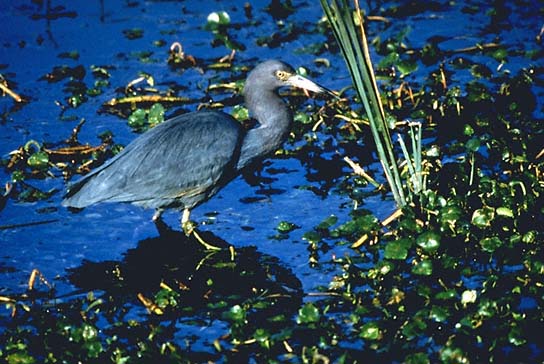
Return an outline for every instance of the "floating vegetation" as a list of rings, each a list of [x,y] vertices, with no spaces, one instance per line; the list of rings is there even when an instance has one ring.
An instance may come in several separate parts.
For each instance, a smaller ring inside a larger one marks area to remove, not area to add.
[[[304,174],[305,182],[296,182],[297,193],[310,191],[319,198],[312,224],[286,212],[261,235],[261,226],[230,225],[218,231],[231,234],[230,243],[203,231],[204,239],[227,248],[209,254],[181,233],[161,230],[158,237],[140,240],[122,258],[105,258],[100,261],[69,262],[73,268],[59,278],[34,273],[28,290],[1,289],[0,360],[8,363],[35,363],[35,362],[142,362],[200,363],[538,363],[544,361],[544,346],[535,334],[544,330],[544,133],[542,128],[542,25],[533,28],[532,42],[514,43],[516,38],[504,34],[514,24],[526,33],[529,4],[384,3],[362,15],[378,67],[376,74],[387,129],[405,133],[399,144],[394,135],[395,162],[408,190],[420,196],[393,213],[392,196],[386,193],[386,182],[372,145],[368,116],[351,86],[339,91],[339,100],[306,102],[300,94],[285,94],[298,110],[289,141],[274,157],[295,159],[295,166]],[[208,29],[209,39],[199,40],[238,49],[219,62],[176,31],[162,32],[169,45],[178,35],[191,54],[176,46],[158,62],[167,71],[182,74],[184,84],[157,82],[151,74],[157,65],[124,58],[123,62],[137,62],[137,70],[120,79],[118,66],[85,66],[86,52],[73,50],[58,56],[70,65],[48,66],[40,86],[59,90],[71,112],[83,112],[94,100],[103,110],[127,120],[138,131],[162,121],[167,113],[177,114],[186,110],[172,110],[176,106],[224,108],[245,124],[252,125],[244,106],[237,106],[243,84],[240,80],[261,53],[252,53],[257,44],[280,55],[283,49],[302,49],[303,53],[286,60],[315,59],[305,64],[309,73],[321,77],[322,84],[348,80],[335,72],[342,60],[327,21],[297,25],[299,9],[311,6],[295,1],[272,1],[262,17],[261,9],[241,5],[229,6],[228,22],[218,12],[216,26]],[[9,135],[21,145],[7,150],[0,163],[7,178],[0,189],[0,210],[5,215],[14,204],[18,209],[34,206],[36,212],[45,214],[58,203],[63,179],[89,172],[121,149],[100,125],[97,144],[78,143],[79,124],[67,139],[33,130]],[[244,202],[263,201],[285,187],[269,186],[293,171],[267,161],[259,174],[243,176],[258,196],[242,197]],[[418,23],[461,13],[469,25],[479,24],[467,34],[422,34]],[[22,76],[1,68],[9,90],[29,93]],[[243,232],[260,248],[228,248]],[[10,266],[10,253],[0,262],[0,272],[9,272],[7,278],[25,269]],[[17,112],[5,113],[1,127],[16,125],[19,128],[26,120],[17,120]],[[327,211],[330,195],[341,196],[344,210]],[[100,231],[91,243],[108,245],[108,254],[113,238]],[[23,224],[1,224],[0,233],[9,233],[28,227]],[[282,251],[285,241],[290,247],[273,258],[259,252],[272,246]],[[66,16],[64,7],[38,17],[52,19]],[[178,91],[193,87],[204,95],[187,97]],[[246,28],[258,35],[245,39],[237,34]],[[67,281],[74,290],[58,293],[57,288]],[[305,29],[317,29],[320,38],[312,38]],[[94,132],[90,117],[84,127]],[[15,98],[5,89],[10,106]],[[53,41],[42,37],[37,45]],[[273,19],[271,28],[260,27]],[[301,281],[312,283],[304,290]],[[201,32],[202,24],[191,25]],[[245,16],[247,23],[235,23]],[[134,81],[125,83],[139,71]]]
[[[169,56],[167,61],[169,65],[175,68],[180,68],[185,69],[183,68],[193,67],[197,66],[197,60],[191,55],[185,54],[182,46],[180,42],[175,42],[170,46]]]
[[[207,18],[207,22],[204,29],[211,31],[214,36],[214,41],[212,42],[212,46],[217,46],[222,45],[232,50],[244,50],[245,46],[241,43],[236,40],[229,32],[229,28],[231,28],[231,20],[229,14],[225,11],[219,11],[210,13]]]

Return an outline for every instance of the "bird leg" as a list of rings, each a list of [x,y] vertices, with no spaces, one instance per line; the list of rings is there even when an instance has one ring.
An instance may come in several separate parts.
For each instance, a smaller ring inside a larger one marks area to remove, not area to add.
[[[160,221],[161,217],[162,214],[164,210],[160,208],[157,208],[155,212],[152,217],[152,221],[155,222],[156,222]]]
[[[190,214],[190,209],[184,209],[181,220],[181,227],[187,237],[188,236],[193,235],[196,240],[201,244],[208,250],[221,250],[221,248],[210,244],[205,241],[198,233],[193,222],[189,220]]]

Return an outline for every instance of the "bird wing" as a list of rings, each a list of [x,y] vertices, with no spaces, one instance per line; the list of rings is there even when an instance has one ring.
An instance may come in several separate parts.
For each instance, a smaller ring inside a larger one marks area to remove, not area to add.
[[[82,207],[101,201],[120,202],[133,202],[152,207],[164,207],[176,200],[197,196],[214,187],[223,178],[232,173],[238,157],[242,133],[239,124],[226,114],[208,111],[185,114],[169,120],[157,126],[133,141],[120,153],[106,164],[86,176],[71,187],[64,202],[67,206]]]

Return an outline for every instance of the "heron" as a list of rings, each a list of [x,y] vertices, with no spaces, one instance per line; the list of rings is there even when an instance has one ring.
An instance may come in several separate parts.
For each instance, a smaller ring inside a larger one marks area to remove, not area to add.
[[[214,249],[196,234],[189,219],[191,209],[209,199],[250,164],[267,156],[282,146],[289,132],[293,117],[291,110],[278,93],[280,87],[294,87],[318,93],[327,93],[336,96],[333,92],[296,73],[292,66],[278,60],[268,60],[257,65],[247,76],[243,91],[244,100],[250,114],[256,121],[255,126],[247,130],[229,114],[216,111],[196,111],[174,117],[159,124],[132,141],[118,154],[68,187],[62,205],[75,208],[83,208],[100,202],[122,202],[155,209],[152,221],[158,222],[162,213],[166,209],[182,209],[181,226],[186,235],[193,234],[208,249]]]

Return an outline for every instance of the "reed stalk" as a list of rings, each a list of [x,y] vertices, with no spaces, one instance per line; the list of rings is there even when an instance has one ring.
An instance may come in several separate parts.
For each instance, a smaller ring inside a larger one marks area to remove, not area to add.
[[[320,0],[325,13],[342,53],[349,71],[358,96],[361,101],[369,119],[371,132],[375,143],[378,157],[383,168],[384,174],[389,185],[396,204],[400,208],[406,205],[407,200],[395,156],[391,138],[371,61],[364,29],[363,17],[357,0],[355,0],[355,14],[349,5],[347,0]],[[354,16],[357,17],[358,27],[355,23]]]

